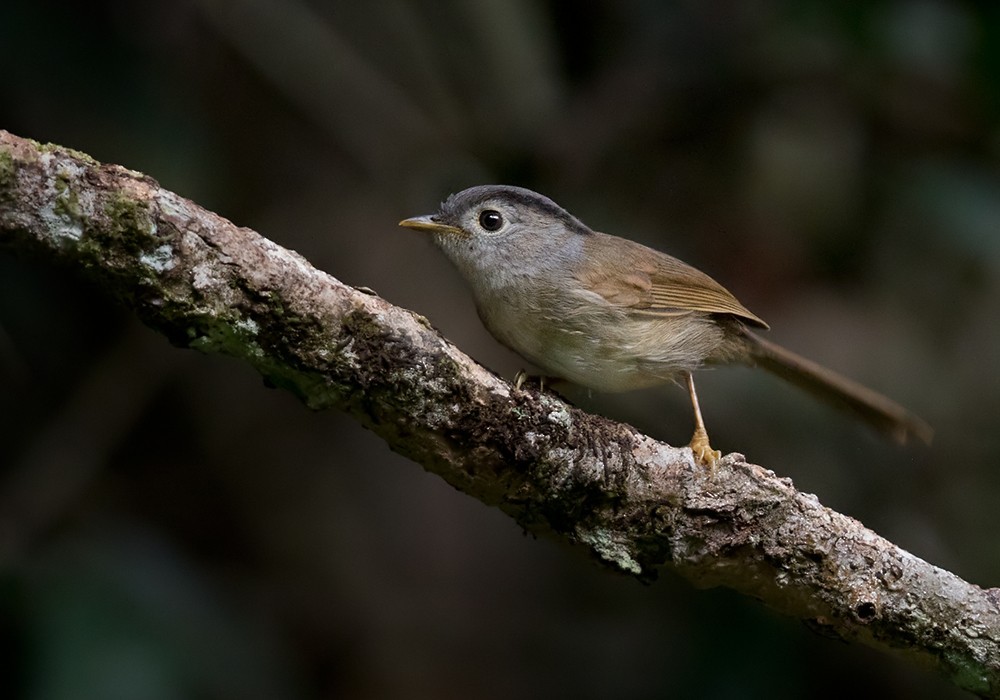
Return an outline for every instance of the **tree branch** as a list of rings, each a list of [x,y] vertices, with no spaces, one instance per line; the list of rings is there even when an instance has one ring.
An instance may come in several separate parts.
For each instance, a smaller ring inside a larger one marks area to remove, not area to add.
[[[312,409],[343,409],[386,440],[391,448],[419,463],[465,493],[503,510],[529,531],[549,533],[584,546],[609,567],[649,580],[662,568],[673,570],[700,586],[725,585],[849,640],[904,653],[937,667],[956,684],[985,697],[1000,697],[1000,589],[984,590],[919,559],[792,487],[792,483],[732,453],[713,472],[694,464],[690,451],[656,442],[631,427],[579,411],[555,397],[513,387],[473,361],[439,335],[424,318],[316,270],[301,256],[163,189],[151,178],[61,147],[45,146],[0,131],[0,245],[83,270],[176,345],[229,355],[251,363],[270,383],[290,390]]]

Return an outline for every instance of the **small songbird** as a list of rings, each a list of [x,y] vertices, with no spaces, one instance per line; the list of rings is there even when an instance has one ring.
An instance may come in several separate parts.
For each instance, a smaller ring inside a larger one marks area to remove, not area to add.
[[[692,372],[705,365],[738,364],[762,367],[831,404],[851,412],[901,443],[914,436],[927,443],[934,433],[928,424],[885,396],[761,338],[750,329],[768,329],[768,325],[708,275],[675,258],[635,242],[592,230],[547,197],[521,187],[487,185],[469,188],[446,199],[436,214],[405,219],[400,226],[429,232],[471,287],[480,318],[494,337],[548,374],[598,391],[619,392],[685,379],[694,411],[695,429],[690,445],[696,459],[712,466],[720,455],[711,448],[698,403]]]

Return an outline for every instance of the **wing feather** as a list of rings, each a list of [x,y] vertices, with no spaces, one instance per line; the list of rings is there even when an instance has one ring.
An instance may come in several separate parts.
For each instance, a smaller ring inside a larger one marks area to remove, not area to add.
[[[673,316],[694,312],[731,314],[754,326],[768,328],[767,324],[741,304],[732,294],[708,275],[677,259],[626,239],[616,239],[605,234],[596,233],[587,239],[587,261],[577,275],[580,282],[612,304],[639,314]]]

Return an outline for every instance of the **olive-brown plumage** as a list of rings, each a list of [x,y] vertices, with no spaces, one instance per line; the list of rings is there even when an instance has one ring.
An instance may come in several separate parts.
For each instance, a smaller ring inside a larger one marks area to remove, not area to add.
[[[450,196],[436,214],[403,220],[399,225],[429,232],[471,286],[481,320],[496,338],[547,373],[600,391],[623,391],[686,378],[695,411],[696,430],[691,446],[701,460],[713,462],[717,454],[709,447],[690,372],[704,365],[739,363],[760,366],[801,387],[822,400],[852,412],[901,442],[913,435],[928,443],[933,433],[927,424],[888,398],[757,336],[750,328],[767,329],[767,324],[741,304],[732,294],[708,275],[673,257],[632,241],[593,231],[548,198],[527,189],[507,186],[477,186]]]

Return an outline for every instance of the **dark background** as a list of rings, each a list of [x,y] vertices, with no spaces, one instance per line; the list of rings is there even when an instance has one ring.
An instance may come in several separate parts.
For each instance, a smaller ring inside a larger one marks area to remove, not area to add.
[[[883,391],[925,417],[938,430],[933,448],[900,449],[767,376],[736,368],[700,374],[701,402],[716,448],[741,451],[925,559],[984,586],[999,583],[1000,323],[1000,10],[995,2],[540,2],[379,0],[361,3],[197,0],[70,2],[7,1],[0,26],[0,127],[150,174],[164,186],[303,254],[318,267],[425,315],[464,350],[508,378],[523,365],[484,332],[458,276],[424,237],[395,227],[401,217],[432,212],[450,191],[485,182],[519,184],[547,193],[593,227],[653,244],[708,271],[772,326],[771,338]],[[726,590],[697,591],[669,573],[649,587],[597,567],[580,550],[524,536],[513,522],[428,475],[341,414],[310,412],[235,361],[174,349],[72,273],[5,254],[0,256],[0,693],[25,698],[198,698],[815,697],[817,692],[865,697],[964,697],[936,676],[893,657],[825,638]],[[684,392],[669,388],[624,396],[572,395],[578,405],[634,424],[669,443],[686,443],[692,425]]]

